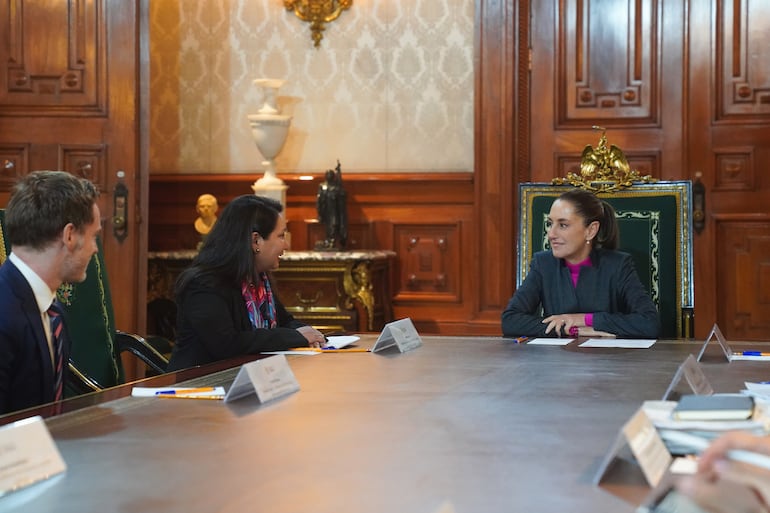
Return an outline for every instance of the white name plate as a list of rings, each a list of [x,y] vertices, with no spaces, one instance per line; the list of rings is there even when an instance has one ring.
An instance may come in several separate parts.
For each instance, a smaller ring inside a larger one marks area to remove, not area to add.
[[[658,485],[671,464],[673,459],[653,424],[641,408],[625,423],[615,441],[602,462],[594,478],[594,484],[598,485],[601,481],[608,468],[623,447],[627,444],[639,465],[646,480],[653,487]]]
[[[396,346],[400,352],[404,353],[413,349],[416,349],[422,345],[422,340],[418,334],[411,319],[409,317],[396,321],[390,322],[386,324],[373,346],[371,350],[374,353],[390,347]]]
[[[225,396],[224,401],[229,402],[255,393],[261,403],[298,391],[300,387],[284,355],[280,354],[248,363],[241,367],[233,383]]]
[[[397,345],[398,350],[402,353],[416,348],[422,345],[422,341],[415,328],[410,318],[405,318],[400,320],[391,322],[386,324],[374,345],[371,349],[371,352],[377,352]]]
[[[673,391],[683,376],[694,394],[701,395],[710,395],[714,393],[713,388],[702,370],[698,362],[691,353],[679,367],[674,376],[670,384],[662,398],[665,402]]]
[[[702,358],[710,341],[715,337],[721,349],[723,354],[728,362],[732,361],[733,351],[717,324],[715,323],[713,326],[711,331],[705,340],[697,357],[697,361],[701,361]]]
[[[21,420],[0,428],[0,496],[21,489],[59,474],[66,470],[66,466],[44,422],[40,416],[36,416]]]

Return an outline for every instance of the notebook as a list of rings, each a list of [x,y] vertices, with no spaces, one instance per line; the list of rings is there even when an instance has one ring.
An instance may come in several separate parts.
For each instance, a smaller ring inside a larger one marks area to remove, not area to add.
[[[744,420],[752,417],[754,406],[753,397],[741,394],[714,394],[710,395],[683,395],[672,413],[674,419],[679,420]]]

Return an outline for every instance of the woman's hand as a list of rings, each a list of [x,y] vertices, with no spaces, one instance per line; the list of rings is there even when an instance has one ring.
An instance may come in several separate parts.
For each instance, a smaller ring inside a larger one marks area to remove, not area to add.
[[[770,496],[770,471],[747,463],[736,462],[729,459],[727,453],[732,450],[745,450],[770,456],[770,438],[741,431],[734,431],[725,434],[716,439],[700,456],[697,474],[680,480],[677,484],[677,489],[709,512],[754,513],[769,513],[768,500]]]
[[[760,453],[766,455],[770,455],[770,437],[766,436],[760,436],[744,431],[732,431],[722,435],[713,441],[704,451],[699,458],[699,472],[707,473],[714,471],[714,466],[716,462],[726,460],[728,451],[737,449]]]
[[[580,327],[578,331],[578,337],[597,337],[616,338],[615,334],[603,331],[596,330],[592,327],[587,326],[585,327]]]
[[[545,332],[548,335],[553,329],[558,337],[567,336],[570,334],[570,329],[574,327],[578,328],[585,327],[585,314],[581,313],[575,314],[562,314],[549,316],[543,319],[542,323],[547,325]]]
[[[767,505],[764,500],[760,491],[750,483],[735,481],[715,476],[708,476],[701,474],[684,477],[679,480],[676,485],[677,491],[686,496],[705,511],[711,513],[768,513]]]
[[[321,332],[310,326],[303,326],[296,329],[301,334],[306,338],[308,342],[308,346],[312,348],[320,348],[326,346],[326,338]]]

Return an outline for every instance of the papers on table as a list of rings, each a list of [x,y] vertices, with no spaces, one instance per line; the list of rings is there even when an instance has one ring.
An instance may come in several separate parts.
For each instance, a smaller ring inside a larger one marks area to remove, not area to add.
[[[742,360],[749,361],[770,361],[770,355],[764,354],[745,354],[748,353],[752,353],[749,351],[745,351],[742,353],[732,353],[730,356],[730,361],[738,361]]]
[[[582,348],[648,348],[655,344],[656,340],[654,339],[614,339],[608,338],[594,339],[593,338],[587,340],[578,346]]]
[[[765,396],[765,399],[770,399],[770,383],[766,382],[755,383],[751,382],[744,382],[747,391],[752,395]]]
[[[563,346],[568,344],[574,341],[574,338],[535,338],[527,342],[528,345],[542,345]]]
[[[327,345],[324,347],[331,349],[341,349],[361,339],[359,336],[351,335],[347,335],[345,336],[327,336]]]
[[[214,387],[139,387],[134,386],[132,390],[132,397],[161,397],[166,398],[173,397],[177,398],[202,399],[223,399],[225,395],[225,388],[220,386]]]
[[[322,349],[331,351],[346,348],[360,339],[360,336],[350,335],[343,336],[327,336],[327,345]],[[267,354],[276,355],[280,354],[287,355],[302,355],[311,356],[320,354],[324,351],[320,351],[316,348],[302,347],[298,347],[290,350],[282,351],[276,351],[264,352],[261,354]]]

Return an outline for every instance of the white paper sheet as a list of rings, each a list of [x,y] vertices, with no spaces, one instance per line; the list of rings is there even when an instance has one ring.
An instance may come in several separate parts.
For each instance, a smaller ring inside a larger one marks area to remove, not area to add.
[[[343,336],[327,336],[327,342],[326,349],[342,349],[360,340],[360,336],[350,335]],[[303,348],[296,348],[292,350],[264,352],[261,354],[269,354],[274,355],[278,354],[289,355],[301,355],[310,356],[320,354],[322,354],[316,350],[308,348],[304,351]]]
[[[747,361],[770,361],[770,356],[754,355],[745,355],[738,353],[734,353],[730,355],[730,361],[738,361],[742,360]]]
[[[610,338],[594,339],[593,338],[587,340],[578,346],[584,348],[648,348],[655,344],[656,340],[652,339],[614,339]]]
[[[359,336],[351,335],[344,336],[327,336],[327,344],[325,347],[330,349],[332,348],[336,349],[340,349],[345,347],[361,339]]]
[[[531,345],[542,345],[563,346],[568,344],[574,341],[574,338],[535,338],[525,343]]]
[[[199,390],[195,387],[132,387],[132,397],[154,397],[158,395],[179,392],[194,390]],[[225,393],[225,388],[220,386],[218,387],[213,387],[213,390],[200,391],[195,393],[195,396],[201,396],[224,397]]]

